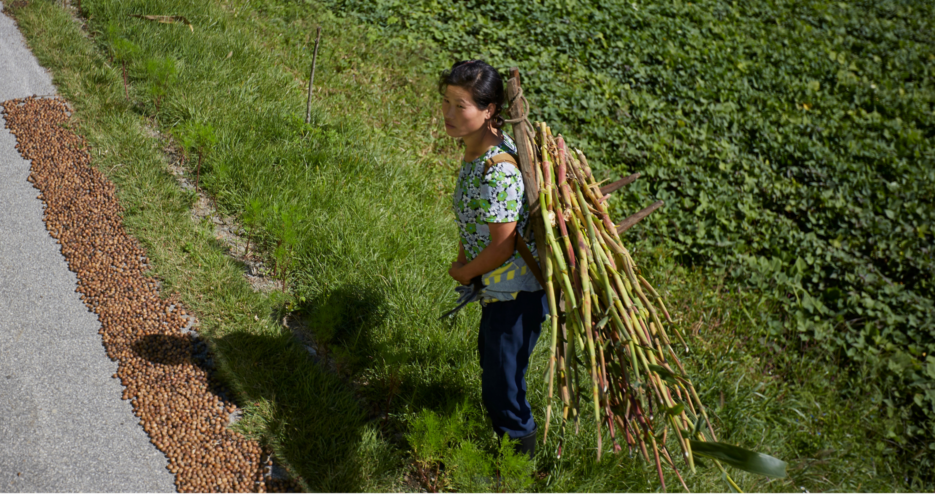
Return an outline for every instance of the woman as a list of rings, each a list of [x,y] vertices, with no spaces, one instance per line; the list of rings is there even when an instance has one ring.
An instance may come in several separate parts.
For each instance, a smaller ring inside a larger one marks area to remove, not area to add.
[[[545,294],[532,271],[517,250],[517,242],[525,234],[529,213],[522,175],[514,163],[490,159],[505,153],[516,156],[514,141],[501,130],[505,120],[499,115],[504,99],[503,83],[498,71],[482,61],[472,60],[458,63],[442,74],[439,82],[446,133],[450,136],[463,139],[465,148],[453,202],[460,235],[459,255],[447,272],[463,286],[480,276],[485,286],[481,296],[482,313],[478,341],[482,378],[483,401],[497,433],[518,441],[517,449],[532,458],[535,450],[536,428],[526,396],[525,372],[548,311]],[[525,241],[534,260],[535,244],[531,238]]]

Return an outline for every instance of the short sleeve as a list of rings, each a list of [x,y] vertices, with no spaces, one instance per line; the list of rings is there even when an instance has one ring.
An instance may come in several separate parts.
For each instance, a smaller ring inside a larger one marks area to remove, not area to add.
[[[478,200],[477,223],[500,223],[515,222],[519,220],[524,193],[524,186],[521,174],[515,166],[510,163],[503,162],[492,166],[484,177],[480,187],[480,196]]]

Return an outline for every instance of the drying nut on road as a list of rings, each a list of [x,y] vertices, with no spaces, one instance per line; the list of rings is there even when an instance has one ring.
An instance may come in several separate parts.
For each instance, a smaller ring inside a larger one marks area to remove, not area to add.
[[[128,400],[154,445],[166,454],[179,492],[243,492],[296,491],[296,483],[272,479],[267,472],[266,453],[258,444],[226,428],[237,406],[219,396],[208,371],[193,354],[205,346],[183,330],[188,323],[183,307],[160,297],[156,281],[145,274],[147,258],[137,241],[125,232],[114,185],[90,165],[90,156],[85,149],[82,138],[60,126],[69,120],[67,106],[62,100],[29,98],[2,102],[6,124],[17,139],[17,150],[32,164],[29,179],[41,193],[47,230],[59,242],[70,269],[77,275],[79,293],[86,306],[100,317],[102,341],[108,356],[119,363],[117,374],[124,388],[123,398]]]

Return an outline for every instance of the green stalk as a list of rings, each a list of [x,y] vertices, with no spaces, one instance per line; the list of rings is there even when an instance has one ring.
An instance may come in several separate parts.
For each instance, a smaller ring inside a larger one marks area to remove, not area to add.
[[[542,260],[545,276],[544,276],[550,312],[550,316],[552,329],[552,335],[550,352],[547,407],[543,440],[544,445],[548,435],[551,415],[554,381],[554,377],[556,368],[556,350],[558,341],[559,323],[558,311],[555,297],[553,279],[553,271],[550,253],[551,249],[547,245],[544,251],[544,257]]]
[[[591,304],[590,283],[587,268],[587,260],[582,260],[579,267],[583,292],[581,299],[582,303],[581,312],[583,316],[583,325],[587,343],[587,347],[590,361],[590,367],[595,420],[596,422],[598,444],[597,449],[597,460],[600,461],[602,448],[602,440],[600,410],[598,373],[597,368],[593,330],[591,324]]]
[[[592,171],[584,154],[582,151],[576,149],[577,158],[580,163],[581,167],[585,174],[589,185],[596,185],[597,183]],[[596,195],[601,195],[600,190],[596,187],[592,189],[594,189]]]
[[[603,224],[608,231],[616,233],[616,228],[606,210],[599,201],[599,197],[595,195],[593,188],[589,187],[588,180],[578,167],[572,161],[572,171],[586,194],[587,198],[591,203],[591,206],[595,207],[600,215],[601,220]],[[578,200],[582,207],[587,206],[582,200]],[[579,195],[582,189],[578,189]]]
[[[599,274],[609,281],[608,273],[604,265],[605,260],[609,262],[609,259],[603,254],[603,250],[597,239],[595,226],[590,219],[590,214],[586,215],[582,214],[591,242],[591,249],[595,256],[595,261],[599,269]],[[575,189],[578,200],[579,206],[587,206],[579,185],[575,185]],[[609,273],[616,277],[616,273],[612,271]],[[610,296],[609,289],[608,296]]]
[[[556,263],[559,273],[560,278],[559,282],[563,291],[566,295],[566,302],[571,301],[569,310],[577,309],[577,305],[569,277],[565,261],[562,255],[561,249],[556,240],[548,215],[551,211],[557,218],[560,214],[554,213],[551,196],[552,184],[551,162],[547,149],[543,146],[542,151],[543,159],[542,164],[545,183],[544,189],[540,193],[540,205],[543,209],[544,226],[547,244],[553,248],[553,257]]]
[[[665,383],[658,373],[652,372],[649,368],[649,364],[658,364],[652,352],[644,353],[640,350],[640,359],[643,363],[642,367],[653,383],[657,397],[661,406],[672,407],[676,404],[665,390]],[[676,432],[676,438],[685,455],[687,461],[692,472],[695,472],[693,457],[691,453],[690,445],[685,437],[683,437],[680,432]],[[680,429],[676,424],[676,430]]]
[[[672,322],[671,318],[660,295],[642,276],[638,276],[640,282],[642,286],[646,288],[649,293],[650,297],[657,300],[668,322]]]
[[[581,310],[583,325],[583,330],[585,334],[591,367],[592,397],[593,397],[595,421],[597,426],[598,439],[597,460],[601,459],[602,445],[602,439],[600,409],[599,381],[600,375],[597,365],[597,358],[595,348],[595,333],[592,328],[591,313],[592,304],[591,293],[592,288],[588,271],[588,265],[587,246],[578,244],[583,251],[579,257],[580,278],[582,286],[582,305]],[[562,153],[563,143],[559,137],[559,148]]]
[[[567,322],[567,316],[568,312],[566,312],[566,333],[571,337],[568,342],[568,354],[567,358],[568,366],[568,376],[569,396],[575,400],[571,407],[571,411],[575,422],[576,430],[576,435],[578,432],[579,410],[579,406],[578,402],[580,394],[577,389],[579,385],[578,383],[577,356],[575,351],[580,341],[580,336],[577,331],[577,322]]]
[[[562,417],[560,431],[560,443],[564,443],[567,419],[570,409],[570,394],[568,384],[567,359],[567,344],[563,337],[558,345],[559,351],[559,356],[557,361],[559,366],[559,387],[563,405],[562,410]],[[561,458],[561,454],[562,444],[559,444],[558,458]]]
[[[570,324],[575,327],[572,330],[576,347],[582,351],[586,350],[586,344],[582,337],[585,331],[582,317],[580,316],[581,312],[580,308],[566,313],[566,323],[569,323],[567,319],[570,314],[571,319]]]
[[[614,323],[619,331],[623,333],[625,339],[629,341],[632,336],[631,328],[624,324],[619,313],[614,306],[618,305],[621,312],[623,308],[612,289],[612,286],[607,279],[606,275],[602,278],[598,272],[593,271],[598,281],[605,290],[606,298]],[[579,256],[586,256],[589,260],[591,257],[590,251],[583,235],[583,230],[580,228],[578,218],[576,217],[571,220],[570,231],[575,239],[579,250]],[[580,259],[585,257],[578,257]]]
[[[574,275],[576,268],[575,255],[572,249],[572,245],[568,237],[568,232],[564,218],[564,211],[561,206],[563,195],[555,196],[556,209],[556,213],[561,235],[568,258],[570,273]],[[562,192],[567,189],[567,179],[565,155],[565,146],[563,138],[560,135],[557,140],[558,154],[559,161],[557,167],[557,191]]]
[[[656,468],[663,492],[667,491],[666,490],[665,482],[662,470],[659,454],[655,437],[647,432],[646,435],[648,440],[650,440],[652,446]]]
[[[626,252],[624,247],[620,244],[615,241],[612,237],[607,234],[607,232],[603,226],[601,226],[601,231],[599,231],[602,238],[609,248],[611,248],[616,254],[620,255],[624,255]]]

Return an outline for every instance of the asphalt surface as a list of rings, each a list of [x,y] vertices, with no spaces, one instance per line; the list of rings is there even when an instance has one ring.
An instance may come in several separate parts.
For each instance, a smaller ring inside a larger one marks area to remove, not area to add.
[[[122,385],[113,377],[117,364],[107,358],[100,339],[98,317],[87,310],[76,292],[76,276],[68,268],[60,248],[46,230],[38,191],[27,180],[30,165],[15,149],[15,138],[5,129],[0,116],[0,492],[175,492],[174,477],[169,473],[165,456],[150,443],[128,401],[121,400]],[[0,13],[0,100],[56,93],[50,77],[30,53],[12,19]]]

